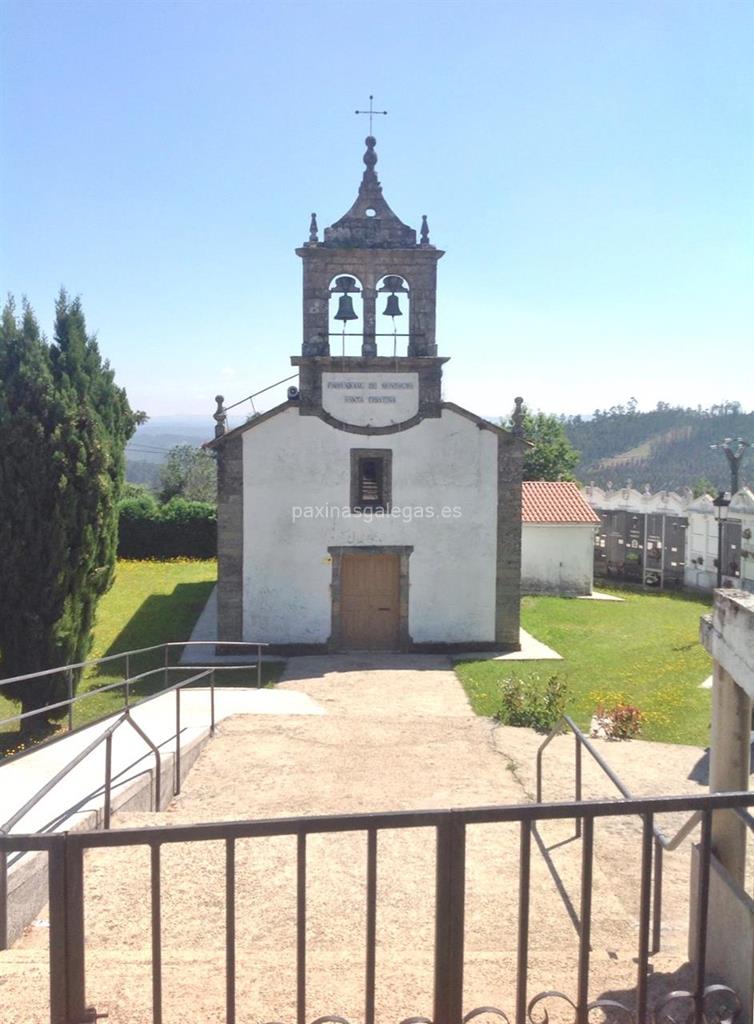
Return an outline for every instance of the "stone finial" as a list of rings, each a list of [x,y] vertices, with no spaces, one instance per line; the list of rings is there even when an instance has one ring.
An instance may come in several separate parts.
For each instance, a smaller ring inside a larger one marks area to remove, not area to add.
[[[649,483],[645,483],[643,490],[644,495],[649,496],[651,495],[651,490],[650,485]]]
[[[221,437],[226,433],[227,427],[227,414],[224,407],[224,396],[218,395],[214,397],[217,404],[216,410],[212,416],[216,422],[215,431],[215,437]]]
[[[422,215],[422,220],[420,232],[420,244],[424,246],[429,245],[429,228],[426,214]]]
[[[513,435],[517,437],[524,437],[523,421],[524,417],[523,401],[524,401],[522,397],[517,397],[514,399],[515,407],[512,417],[512,421],[513,425],[512,430]]]
[[[324,230],[323,247],[328,248],[414,248],[417,244],[417,234],[415,230],[402,223],[386,202],[375,168],[377,163],[376,138],[370,134],[365,138],[366,150],[363,157],[364,169],[356,200],[344,216]]]
[[[309,231],[309,244],[312,245],[318,244],[318,229],[316,213],[312,212],[311,217]]]
[[[366,150],[363,157],[363,161],[367,169],[365,173],[365,177],[370,174],[374,174],[374,168],[378,160],[375,149],[376,145],[376,138],[370,134],[365,140]]]

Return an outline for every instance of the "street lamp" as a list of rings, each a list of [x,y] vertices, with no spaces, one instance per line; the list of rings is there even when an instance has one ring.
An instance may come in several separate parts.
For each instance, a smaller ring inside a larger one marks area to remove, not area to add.
[[[722,569],[723,544],[723,525],[727,520],[727,510],[732,500],[727,496],[725,492],[720,491],[715,499],[713,499],[713,504],[717,509],[718,539],[717,572],[717,588],[721,588],[723,572]],[[723,516],[723,510],[725,510],[725,516]]]
[[[731,475],[731,485],[730,490],[731,496],[735,495],[739,489],[739,470],[741,461],[746,450],[751,446],[749,442],[740,437],[735,438],[725,438],[720,442],[711,444],[710,448],[714,450],[718,449],[723,451],[729,464]]]

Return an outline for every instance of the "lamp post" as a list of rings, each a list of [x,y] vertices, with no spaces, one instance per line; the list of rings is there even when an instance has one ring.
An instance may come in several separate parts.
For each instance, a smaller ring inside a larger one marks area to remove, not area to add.
[[[731,484],[730,491],[732,497],[739,491],[739,472],[740,464],[747,448],[752,447],[749,442],[740,437],[735,438],[726,438],[721,441],[710,445],[710,448],[714,450],[722,450],[729,464],[731,476]]]
[[[721,588],[722,584],[723,529],[724,522],[727,521],[727,511],[731,501],[724,491],[720,491],[715,499],[713,499],[713,504],[717,509],[718,539],[717,572],[717,589]],[[723,510],[726,510],[725,516],[723,516]]]

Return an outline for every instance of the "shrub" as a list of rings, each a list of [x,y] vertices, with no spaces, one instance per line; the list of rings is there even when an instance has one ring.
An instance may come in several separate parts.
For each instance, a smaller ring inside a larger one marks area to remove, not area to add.
[[[202,558],[215,557],[217,550],[217,519],[215,507],[211,504],[175,498],[161,506],[150,494],[126,499],[120,503],[119,538],[118,553],[121,558],[162,558],[185,557]]]
[[[566,681],[556,674],[544,680],[536,674],[525,679],[514,677],[504,680],[501,686],[501,704],[494,716],[495,720],[507,725],[522,727],[530,727],[543,732],[549,731],[563,715],[570,695]]]
[[[619,739],[631,739],[640,735],[642,723],[645,717],[638,707],[628,703],[620,695],[617,699],[613,699],[606,702],[600,701],[593,717],[590,731],[593,736],[602,737],[610,740]]]

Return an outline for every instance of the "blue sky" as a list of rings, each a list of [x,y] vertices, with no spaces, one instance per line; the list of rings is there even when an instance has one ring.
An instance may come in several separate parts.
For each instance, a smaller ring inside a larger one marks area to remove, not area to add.
[[[0,287],[29,299],[48,332],[58,286],[82,295],[88,322],[135,406],[153,415],[211,414],[217,391],[232,401],[287,375],[301,341],[301,269],[293,250],[306,239],[312,209],[323,227],[342,215],[356,196],[367,120],[353,115],[375,93],[375,106],[390,112],[376,121],[380,175],[386,199],[402,219],[416,227],[427,212],[434,244],[448,251],[439,266],[438,338],[441,353],[453,357],[446,369],[445,397],[486,415],[507,414],[515,394],[547,412],[586,412],[636,397],[645,409],[660,400],[703,406],[729,397],[754,407],[752,230],[753,190],[754,4],[727,0],[456,2],[112,2],[78,3],[5,0],[2,9]]]

